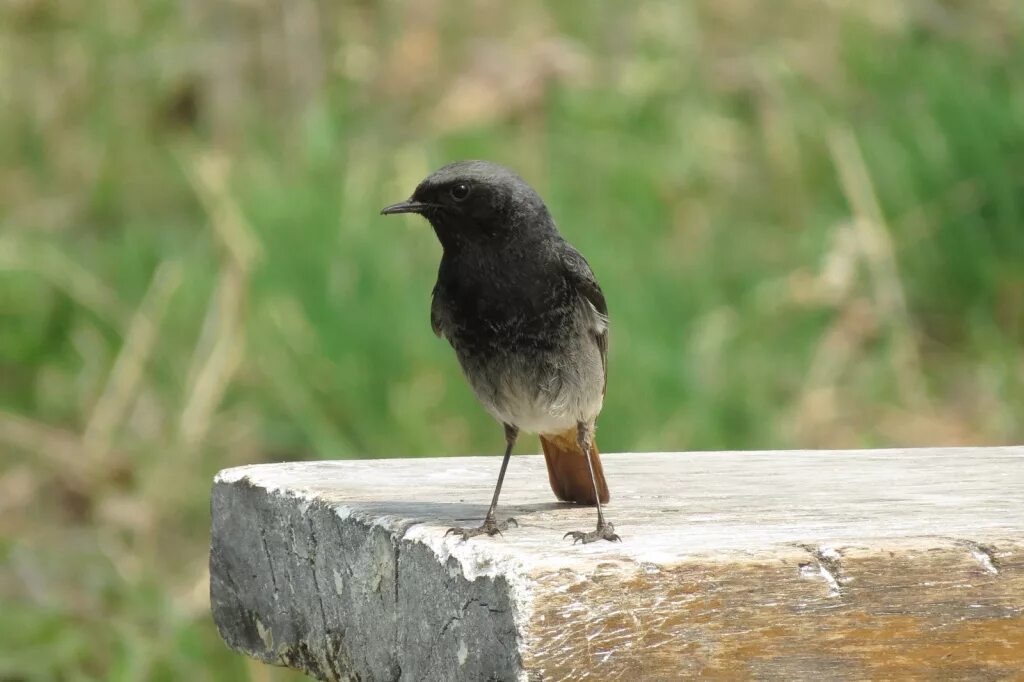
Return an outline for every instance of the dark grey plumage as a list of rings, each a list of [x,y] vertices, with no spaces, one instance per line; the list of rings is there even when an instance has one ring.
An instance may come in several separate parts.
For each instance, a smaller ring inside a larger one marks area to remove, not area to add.
[[[592,448],[593,424],[602,406],[607,374],[608,322],[605,297],[584,257],[562,238],[543,200],[521,177],[500,165],[482,161],[463,161],[443,166],[420,183],[409,200],[387,208],[382,213],[417,212],[428,219],[444,249],[432,297],[431,324],[435,333],[449,341],[478,400],[505,427],[509,444],[497,489],[518,430],[544,434],[580,433],[581,460]],[[609,523],[603,539],[613,539]]]
[[[498,420],[535,433],[557,433],[573,427],[579,420],[592,421],[600,410],[604,391],[607,341],[607,310],[604,297],[585,259],[560,236],[542,199],[518,176],[502,167],[482,162],[463,162],[443,167],[420,184],[412,198],[437,206],[426,214],[444,248],[431,308],[431,321],[435,333],[449,340],[478,399]],[[449,197],[451,183],[472,183],[469,195],[459,203]]]

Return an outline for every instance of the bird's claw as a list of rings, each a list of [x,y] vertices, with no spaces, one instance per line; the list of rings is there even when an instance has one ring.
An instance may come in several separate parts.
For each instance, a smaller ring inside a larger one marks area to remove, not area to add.
[[[563,540],[572,536],[574,545],[579,542],[586,544],[602,539],[610,542],[621,541],[621,537],[614,532],[614,527],[609,521],[603,524],[599,524],[595,530],[587,532],[579,531],[570,531],[563,536]]]
[[[493,536],[498,535],[502,535],[502,531],[506,530],[510,527],[518,527],[518,522],[513,518],[509,518],[499,523],[494,520],[493,517],[487,517],[481,526],[474,528],[452,527],[446,531],[445,536],[452,535],[460,536],[461,540],[464,541],[472,537],[483,535]]]

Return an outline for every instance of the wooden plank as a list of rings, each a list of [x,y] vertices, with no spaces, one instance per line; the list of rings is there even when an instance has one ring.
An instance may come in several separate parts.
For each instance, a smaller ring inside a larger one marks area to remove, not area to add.
[[[221,472],[214,487],[211,564],[213,613],[227,643],[262,660],[302,668],[324,679],[522,679],[526,680],[723,678],[830,679],[1008,679],[1024,672],[1024,447],[822,452],[674,453],[603,455],[613,498],[607,512],[624,542],[573,546],[561,538],[566,531],[592,527],[594,510],[553,503],[540,457],[516,457],[510,465],[501,510],[521,523],[502,537],[460,541],[443,533],[450,525],[473,523],[485,513],[499,457],[294,463],[242,467]]]

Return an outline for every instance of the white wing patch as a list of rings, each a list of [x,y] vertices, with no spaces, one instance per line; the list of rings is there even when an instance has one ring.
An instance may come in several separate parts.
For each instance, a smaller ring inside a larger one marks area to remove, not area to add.
[[[608,317],[599,311],[589,299],[585,299],[588,307],[592,313],[594,318],[594,323],[593,330],[596,335],[602,335],[607,333],[608,329]]]

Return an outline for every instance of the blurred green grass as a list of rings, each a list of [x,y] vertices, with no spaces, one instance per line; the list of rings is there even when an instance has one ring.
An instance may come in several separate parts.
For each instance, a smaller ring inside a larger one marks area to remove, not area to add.
[[[466,389],[449,348],[430,333],[427,306],[440,250],[425,224],[379,219],[378,207],[404,197],[429,170],[454,158],[485,157],[517,168],[545,196],[564,234],[586,254],[606,291],[613,323],[608,400],[599,427],[605,451],[1019,443],[1024,395],[1024,55],[1022,11],[1015,2],[653,2],[634,9],[593,3],[355,3],[333,6],[304,1],[235,3],[20,0],[0,8],[0,583],[0,679],[270,679],[289,675],[244,661],[221,646],[208,616],[205,565],[210,477],[226,465],[285,459],[497,453],[501,434]]]

